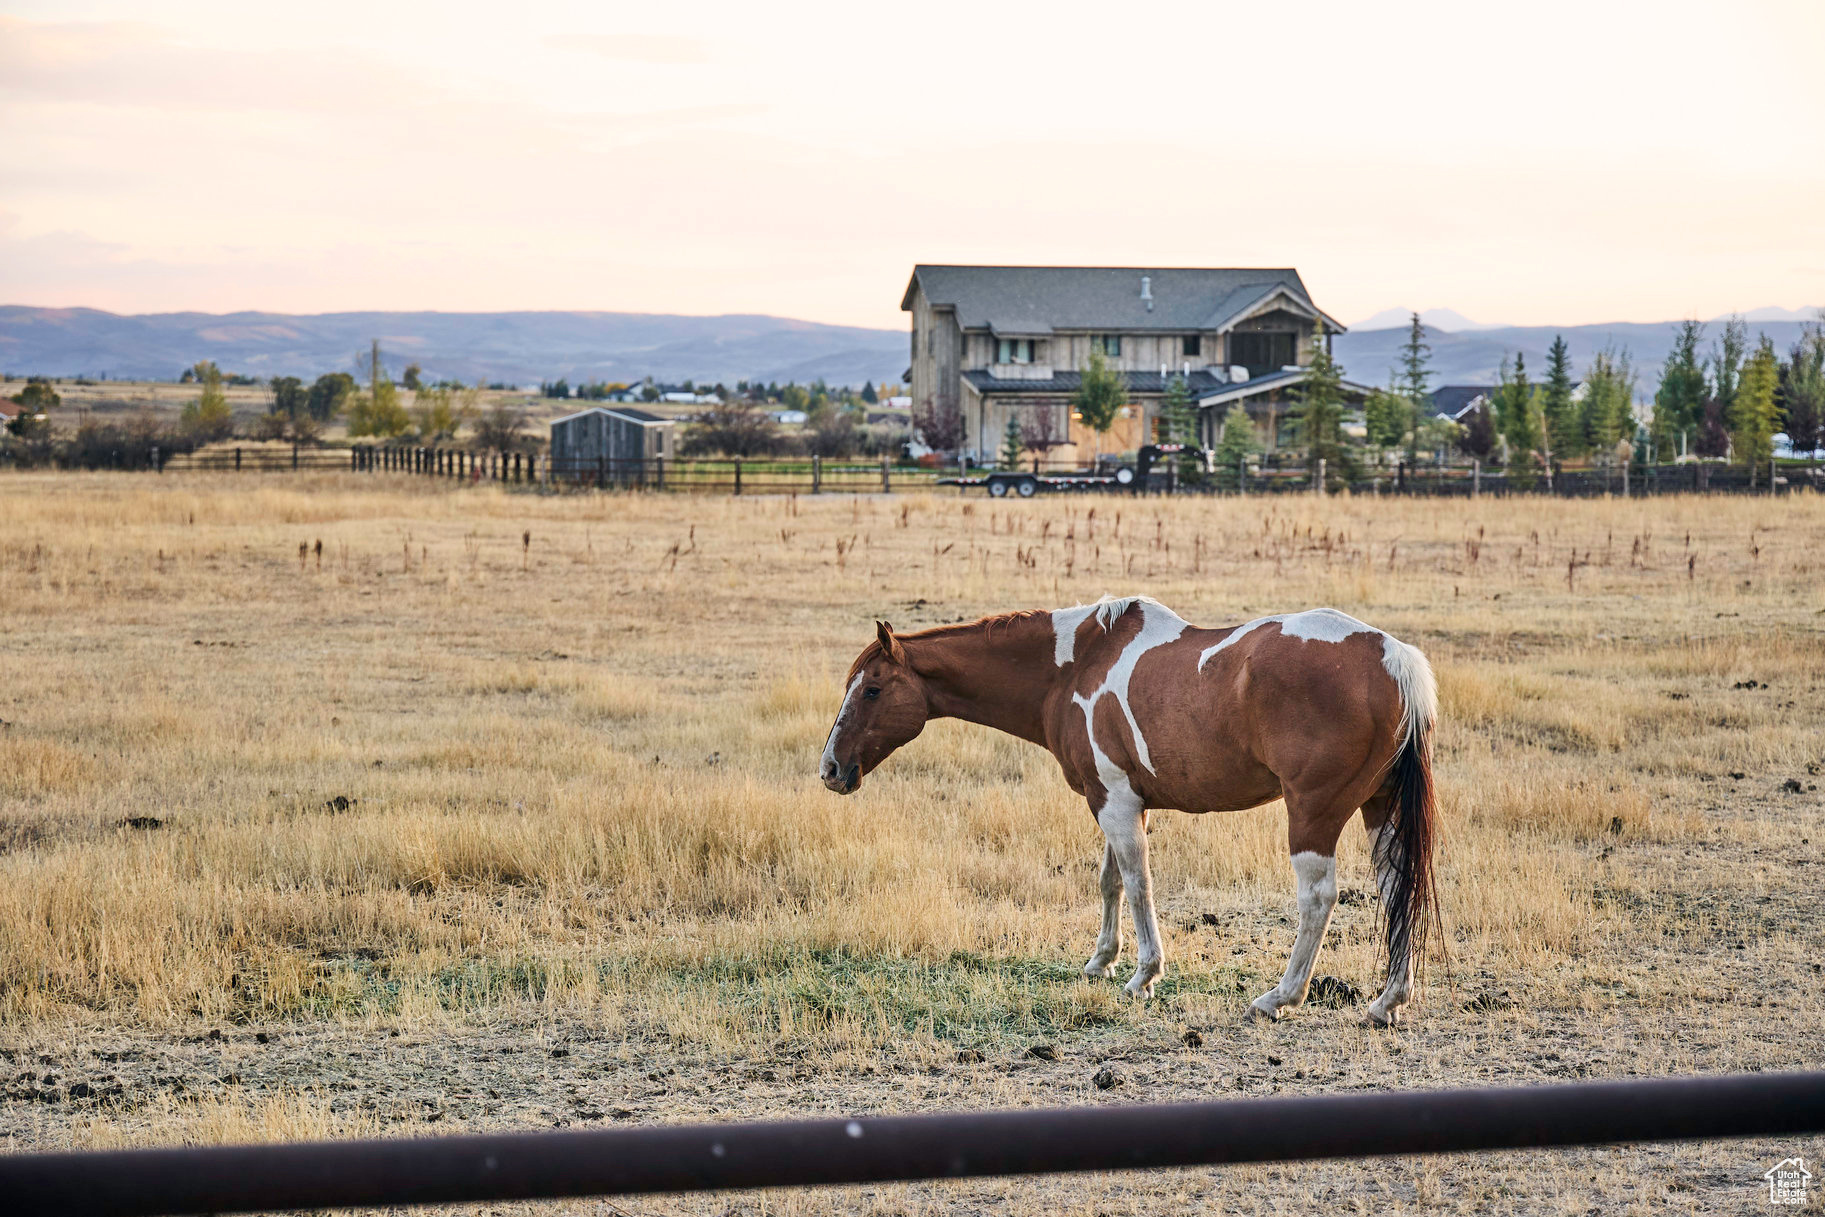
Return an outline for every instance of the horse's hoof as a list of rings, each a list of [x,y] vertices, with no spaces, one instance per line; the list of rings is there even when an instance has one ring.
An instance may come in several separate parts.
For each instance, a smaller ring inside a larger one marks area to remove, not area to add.
[[[1399,1010],[1392,1010],[1380,1014],[1371,1007],[1366,1013],[1363,1022],[1364,1026],[1372,1029],[1381,1030],[1394,1028],[1398,1025],[1400,1018]]]
[[[1123,988],[1126,994],[1137,1001],[1146,1002],[1151,1000],[1153,995],[1153,983],[1137,987],[1131,983]]]
[[[1280,1014],[1277,1009],[1270,1009],[1251,1003],[1245,1012],[1244,1021],[1254,1023],[1272,1023],[1279,1020]]]
[[[1091,980],[1108,979],[1114,974],[1114,966],[1113,962],[1099,966],[1093,961],[1086,964],[1082,971],[1085,978]]]

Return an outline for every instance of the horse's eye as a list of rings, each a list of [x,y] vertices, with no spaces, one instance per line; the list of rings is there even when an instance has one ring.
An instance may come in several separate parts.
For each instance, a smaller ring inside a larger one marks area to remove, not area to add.
[[[877,687],[870,687],[865,690],[864,697],[868,700],[873,700],[878,698],[881,690]]]

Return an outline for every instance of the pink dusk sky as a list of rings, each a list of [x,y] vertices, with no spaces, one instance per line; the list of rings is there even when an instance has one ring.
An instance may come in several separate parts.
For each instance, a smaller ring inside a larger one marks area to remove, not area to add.
[[[1348,322],[1389,307],[1451,307],[1475,319],[1523,324],[1645,320],[1825,303],[1825,9],[1820,0],[1711,2],[1150,4],[556,3],[45,3],[0,1],[0,303],[95,307],[121,312],[574,309],[702,314],[752,312],[898,329],[900,293],[914,262],[1298,266],[1322,307]]]

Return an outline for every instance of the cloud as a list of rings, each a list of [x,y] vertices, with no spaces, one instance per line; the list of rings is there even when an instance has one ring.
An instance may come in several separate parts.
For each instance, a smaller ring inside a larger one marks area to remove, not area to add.
[[[544,40],[546,45],[555,49],[571,51],[586,51],[613,61],[654,65],[681,65],[709,63],[711,59],[710,44],[707,40],[688,36],[648,34],[609,34],[605,35],[551,35]]]

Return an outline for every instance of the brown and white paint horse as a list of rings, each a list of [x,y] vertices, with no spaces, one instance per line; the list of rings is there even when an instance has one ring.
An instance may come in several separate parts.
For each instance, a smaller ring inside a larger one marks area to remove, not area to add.
[[[1084,974],[1107,978],[1120,954],[1122,895],[1132,906],[1139,956],[1127,993],[1146,999],[1165,968],[1154,905],[1146,833],[1149,810],[1234,811],[1284,798],[1300,919],[1290,960],[1280,983],[1251,1003],[1250,1017],[1272,1019],[1305,1000],[1315,958],[1337,899],[1335,848],[1346,822],[1361,809],[1381,898],[1388,957],[1387,986],[1368,1008],[1371,1022],[1391,1025],[1411,995],[1413,965],[1436,914],[1432,880],[1434,809],[1429,740],[1436,716],[1436,680],[1422,652],[1335,609],[1319,608],[1215,630],[1194,627],[1156,600],[1133,596],[1053,611],[1019,612],[902,635],[883,622],[850,671],[845,697],[821,757],[825,786],[844,795],[933,718],[952,717],[993,727],[1049,749],[1072,789],[1085,797],[1107,841],[1101,870],[1102,928]]]

